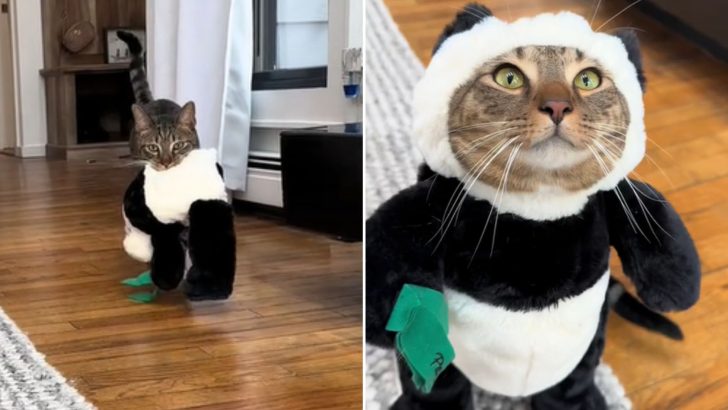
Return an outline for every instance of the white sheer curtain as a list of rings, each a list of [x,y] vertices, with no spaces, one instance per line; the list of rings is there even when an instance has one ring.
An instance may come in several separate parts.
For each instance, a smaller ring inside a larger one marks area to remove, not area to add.
[[[195,101],[197,112],[197,128],[202,147],[218,149],[219,161],[224,168],[226,185],[230,190],[245,190],[250,129],[251,85],[253,58],[253,11],[252,0],[155,0],[147,2],[147,64],[151,86],[155,98],[168,98],[180,104],[190,100]]]

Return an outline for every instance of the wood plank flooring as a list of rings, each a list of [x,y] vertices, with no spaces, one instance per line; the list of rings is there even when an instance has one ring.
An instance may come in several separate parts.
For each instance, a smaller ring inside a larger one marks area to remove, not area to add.
[[[223,303],[188,305],[178,293],[167,294],[147,305],[134,304],[125,298],[131,291],[118,283],[145,270],[145,266],[130,259],[122,250],[123,222],[120,211],[122,193],[138,170],[112,162],[91,164],[61,161],[21,160],[0,155],[0,305],[30,337],[39,351],[91,401],[101,409],[340,409],[361,408],[361,336],[361,243],[340,243],[318,234],[289,227],[277,221],[250,216],[236,216],[238,248],[237,276],[233,298]]]
[[[664,174],[647,159],[637,169],[640,178],[653,184],[666,195],[683,217],[698,246],[704,268],[704,281],[700,302],[690,311],[672,315],[686,333],[686,341],[675,342],[650,334],[613,315],[610,320],[605,358],[623,383],[636,409],[658,410],[663,409],[728,409],[728,98],[728,65],[713,59],[663,26],[636,10],[629,10],[604,27],[603,32],[623,25],[639,28],[648,82],[646,100],[646,123],[649,136],[655,143],[648,143],[648,155],[664,170]],[[429,60],[431,48],[441,30],[467,1],[456,0],[386,0],[395,20],[419,57],[425,63]],[[500,18],[508,20],[545,11],[570,10],[591,18],[597,0],[489,0],[483,2]],[[604,0],[595,19],[596,28],[627,5],[625,1]],[[619,273],[618,263],[615,259],[613,269]]]

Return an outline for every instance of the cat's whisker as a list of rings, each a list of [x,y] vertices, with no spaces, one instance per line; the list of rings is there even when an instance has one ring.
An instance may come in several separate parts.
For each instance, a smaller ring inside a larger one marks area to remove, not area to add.
[[[483,145],[489,140],[494,137],[515,129],[515,127],[507,128],[508,129],[499,130],[487,135],[480,137],[473,141],[467,144],[461,149],[455,153],[456,158],[460,159],[461,158]]]
[[[625,199],[618,186],[616,186],[613,190],[619,201],[630,225],[635,233],[639,232],[649,243],[649,240],[646,235],[642,230],[630,210]],[[587,144],[587,148],[591,151],[597,163],[600,167],[605,176],[607,176],[609,172],[603,160],[599,155],[596,150],[591,144]]]
[[[468,193],[477,180],[492,162],[505,148],[512,143],[516,139],[511,139],[498,144],[479,160],[466,175],[466,181],[459,185],[453,193],[444,212],[443,219],[440,228],[428,242],[430,242],[440,233],[440,239],[434,248],[433,252],[437,249],[444,238],[451,225],[455,219],[461,208]],[[491,155],[495,151],[495,153]]]
[[[490,17],[484,14],[477,13],[475,12],[480,10],[474,10],[470,8],[472,7],[466,6],[465,8],[461,9],[457,7],[452,7],[452,9],[459,11],[463,11],[479,20]]]
[[[662,243],[653,228],[650,219],[656,224],[659,229],[663,231],[667,235],[672,237],[659,223],[646,206],[638,194],[638,190],[632,182],[627,178],[624,179],[633,192],[640,208],[641,208],[648,226],[658,243]],[[609,157],[614,155],[608,152],[602,145],[595,141],[597,148],[602,150],[612,162],[613,164],[615,161],[614,157],[610,158]]]
[[[472,263],[475,255],[480,246],[489,222],[492,215],[493,210],[495,206],[496,199],[501,188],[500,183],[496,191],[496,195],[494,199],[492,204],[482,231],[478,241],[472,255],[468,267]],[[524,144],[521,143],[511,151],[506,165],[506,169],[504,173],[504,177],[508,171],[509,165],[512,160],[511,156],[513,155],[514,151],[518,152],[516,151]],[[501,179],[501,185],[503,180],[503,176]]]
[[[666,203],[668,203],[668,201],[663,199],[660,199],[657,195],[657,193],[651,186],[647,185],[647,188],[651,191],[653,195],[656,195],[654,197],[647,194],[635,186],[635,187],[638,191],[640,193],[647,199],[651,200],[655,202]],[[635,171],[630,172],[632,173],[640,180],[645,181],[646,179],[641,175]]]
[[[617,153],[622,150],[614,142],[598,134],[594,136],[598,138],[598,140],[612,145],[617,151],[615,152],[607,149],[607,147],[602,147],[611,154],[613,158],[619,158],[620,157]],[[668,202],[657,197],[657,192],[648,185],[648,187],[656,197],[652,197],[646,194],[636,187],[633,187],[638,191],[646,198],[653,201],[663,203]],[[632,173],[636,175],[640,180],[647,180],[638,172],[633,170]],[[668,176],[663,172],[663,174],[668,181],[672,182]],[[615,160],[611,162],[616,162],[616,159]],[[657,164],[654,165],[657,166]]]
[[[463,178],[464,180],[453,193],[446,207],[445,211],[445,215],[443,215],[443,221],[450,210],[451,203],[454,207],[453,199],[456,197],[456,193],[460,194],[461,191],[457,191],[468,183],[470,179],[483,163],[486,162],[490,155],[502,146],[506,141],[502,141],[499,143],[497,143],[495,147],[491,148],[491,150],[484,155],[471,167]],[[454,202],[457,203],[457,200]]]
[[[618,130],[627,130],[623,127],[617,127],[610,124],[604,123],[591,123],[590,125],[597,127],[601,126],[603,130],[607,130],[610,132],[614,132],[626,138],[626,134]],[[650,136],[645,135],[647,141],[652,143],[664,153],[672,159],[675,157],[664,148],[655,141],[649,137]]]
[[[609,124],[591,123],[589,128],[594,129],[599,129],[606,130],[612,132],[619,133],[617,134],[624,136],[626,139],[626,128],[614,126],[610,126]]]
[[[498,209],[496,209],[496,217],[494,225],[490,252],[488,256],[492,258],[494,250],[496,235],[497,226],[500,213],[499,209],[502,206],[503,198],[507,190],[508,178],[512,165],[517,155],[519,150],[523,144],[522,143],[513,150],[512,155],[509,159],[504,173],[504,181],[503,186],[498,203]]]
[[[645,33],[649,33],[648,31],[643,29],[631,26],[620,26],[618,27],[617,27],[607,30],[607,32],[612,32],[621,29],[628,29],[637,31]]]
[[[613,141],[607,137],[603,135],[599,134],[596,134],[593,136],[599,140],[609,144],[611,147],[615,149],[617,153],[621,152],[622,151],[624,147],[623,146],[621,147],[616,144],[617,143]]]
[[[512,123],[512,121],[495,121],[491,122],[487,122],[469,125],[456,128],[448,131],[448,134],[453,134],[453,133],[465,130],[484,127],[488,126],[501,124]]]
[[[516,140],[512,139],[501,145],[497,152],[491,156],[485,164],[481,167],[480,171],[471,178],[467,187],[463,189],[457,201],[458,205],[455,209],[451,211],[446,225],[437,244],[435,245],[435,249],[437,249],[444,238],[446,233],[459,214],[461,208],[470,190],[483,173],[496,157],[512,143]]]
[[[598,12],[601,2],[601,0],[597,0],[597,3],[595,8],[591,19],[589,24],[593,29],[593,24]]]
[[[622,14],[634,6],[642,1],[643,0],[636,0],[630,4],[617,13],[597,28],[594,32],[599,32],[601,28],[602,28],[620,15]]]
[[[592,122],[588,124],[594,126],[600,126],[606,128],[624,131],[625,131],[629,128],[627,126],[623,126],[610,123]]]
[[[655,166],[662,175],[668,182],[672,188],[675,188],[675,184],[669,176],[662,167],[658,164],[656,160],[651,157],[646,151],[644,155],[647,160]],[[604,135],[597,134],[595,136],[611,143],[614,144],[612,141],[607,138],[605,139]]]

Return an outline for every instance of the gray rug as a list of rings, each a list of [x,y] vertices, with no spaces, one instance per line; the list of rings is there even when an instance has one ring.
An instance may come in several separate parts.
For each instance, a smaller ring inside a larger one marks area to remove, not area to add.
[[[366,69],[365,88],[367,95],[365,100],[366,120],[366,171],[367,215],[371,214],[381,203],[416,180],[416,169],[422,159],[409,138],[410,102],[413,87],[423,72],[423,67],[402,36],[381,0],[366,0]],[[366,410],[386,410],[401,393],[393,352],[367,345],[366,354]],[[618,380],[607,365],[601,364],[597,370],[596,381],[606,398],[611,410],[629,410],[632,406]],[[476,408],[499,410],[528,410],[529,406],[527,398],[515,400],[490,394],[481,390],[475,392]]]
[[[90,410],[95,409],[73,387],[68,384],[64,377],[45,361],[43,356],[36,350],[31,342],[4,312],[0,309],[0,409],[5,410]]]

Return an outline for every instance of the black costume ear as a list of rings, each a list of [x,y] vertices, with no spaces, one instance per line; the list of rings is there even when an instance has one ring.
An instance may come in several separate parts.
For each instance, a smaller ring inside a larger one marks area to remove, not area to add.
[[[642,61],[640,47],[638,38],[634,30],[622,28],[615,31],[614,35],[621,40],[628,54],[629,59],[636,68],[639,82],[643,92],[645,91],[646,81],[642,65]]]
[[[438,39],[433,50],[433,55],[435,54],[445,40],[451,36],[457,33],[469,30],[476,24],[484,19],[492,16],[492,12],[486,7],[477,3],[470,3],[463,8],[456,16],[454,20],[446,27]]]

